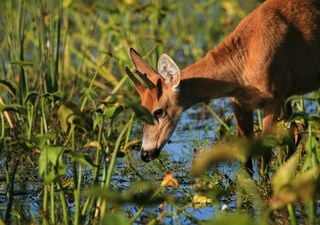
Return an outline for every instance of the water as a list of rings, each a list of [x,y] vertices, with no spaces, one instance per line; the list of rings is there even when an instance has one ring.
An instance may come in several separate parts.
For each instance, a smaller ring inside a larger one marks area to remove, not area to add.
[[[141,161],[139,152],[134,152],[133,157],[134,163],[140,174],[148,180],[160,183],[166,170],[171,171],[179,183],[179,188],[167,188],[166,192],[172,195],[177,200],[177,204],[184,205],[186,201],[190,203],[194,195],[199,194],[194,186],[198,181],[190,176],[190,172],[192,161],[195,156],[194,150],[201,148],[206,149],[213,145],[219,138],[216,131],[220,125],[218,121],[204,109],[203,105],[197,105],[182,114],[180,121],[168,144],[164,148],[161,153],[160,158],[167,168],[165,169],[159,165],[159,161],[154,161],[147,164]],[[36,182],[29,181],[15,184],[15,207],[20,204],[20,210],[24,210],[25,213],[36,217],[40,215],[42,201],[41,187],[37,186]],[[229,195],[219,199],[219,201],[200,208],[196,208],[191,204],[186,208],[186,212],[199,220],[203,220],[213,218],[217,212],[224,205],[228,207],[228,211],[236,208],[236,197],[233,192]],[[137,178],[126,166],[123,159],[118,159],[112,182],[112,187],[117,191],[122,192],[128,189]],[[166,205],[157,205],[146,208],[137,222],[142,224],[164,212],[171,212],[175,210],[171,204]],[[227,117],[232,117],[232,109],[228,100],[224,99],[212,101],[212,108],[220,115]],[[214,171],[218,173],[226,176],[233,180],[239,167],[238,163],[230,164],[222,164],[216,167]],[[164,218],[163,224],[193,224],[188,218],[181,213]],[[6,188],[4,185],[5,181],[3,179],[0,183],[0,208],[4,214],[6,207]],[[139,210],[138,206],[129,204],[122,207],[123,211],[132,216]],[[309,112],[314,113],[315,109],[314,104],[306,103]],[[137,129],[134,135],[141,136],[140,129]],[[88,183],[90,183],[90,177],[87,177]],[[235,126],[233,121],[230,126]],[[226,185],[223,180],[221,185]],[[0,165],[3,169],[3,164]],[[34,171],[35,175],[38,172]]]
[[[168,188],[166,191],[177,199],[177,201],[186,201],[191,202],[192,197],[195,193],[193,186],[195,181],[190,175],[191,162],[194,157],[194,149],[209,147],[215,140],[215,129],[220,125],[214,120],[210,114],[206,113],[202,106],[198,105],[190,109],[182,115],[181,119],[171,139],[170,143],[165,146],[161,153],[163,162],[179,182],[179,188]],[[38,177],[34,181],[30,179],[15,183],[14,202],[13,208],[20,213],[25,213],[24,218],[36,217],[40,217],[42,200],[42,187],[37,183]],[[112,182],[112,187],[119,192],[126,191],[137,178],[134,174],[130,173],[123,160],[119,157],[116,167]],[[134,152],[134,161],[138,170],[142,175],[147,174],[146,179],[160,183],[165,172],[164,168],[154,169],[155,164],[159,164],[159,162],[152,162],[147,164],[141,161],[139,152]],[[216,208],[211,206],[196,209],[191,206],[185,210],[197,219],[207,219],[212,218],[216,211]],[[158,216],[164,211],[170,211],[174,210],[172,205],[168,205],[159,207],[158,205],[151,207],[147,207],[144,211],[140,219],[147,221],[151,215]],[[5,179],[0,182],[0,206],[3,218],[7,205],[7,201]],[[172,224],[191,223],[188,219],[180,213],[179,215],[164,219],[164,223]],[[219,109],[223,113],[227,115],[231,114],[230,108],[225,100],[218,100],[213,103],[213,108]],[[127,205],[122,208],[129,215],[134,215],[137,211],[139,207],[132,205]],[[220,169],[231,176],[233,171],[232,167],[221,165]],[[33,173],[37,176],[37,170],[27,172],[28,174]],[[1,167],[3,172],[5,166],[2,161]],[[90,184],[90,176],[85,178]],[[73,204],[71,202],[69,205],[72,211]],[[72,176],[70,170],[67,176]],[[232,200],[227,204],[233,205]],[[141,137],[140,128],[138,132]],[[15,180],[22,179],[20,177]]]
[[[215,131],[220,125],[205,108],[204,105],[198,105],[191,108],[182,114],[180,121],[168,144],[164,146],[163,150],[160,154],[160,159],[165,165],[167,170],[171,171],[179,183],[178,189],[170,188],[168,192],[174,196],[177,200],[182,199],[192,202],[192,197],[198,193],[194,187],[198,180],[191,177],[190,172],[192,161],[195,156],[194,150],[199,148],[204,149],[209,148],[218,138]],[[196,208],[191,205],[185,210],[195,218],[199,220],[203,220],[213,218],[216,213],[217,208],[221,208],[223,204],[227,205],[230,210],[234,209],[236,205],[235,197],[233,193],[231,196],[222,199],[213,205],[204,206],[200,208]],[[149,169],[157,163],[155,160],[147,164],[141,161],[139,152],[134,154],[134,159],[138,164],[137,166],[143,175],[156,182],[161,182],[165,170],[161,167],[155,174],[151,174]],[[230,117],[232,113],[229,101],[225,99],[214,100],[211,104],[213,109],[226,117]],[[238,171],[239,165],[236,163],[232,164],[220,164],[216,169],[219,173],[227,175],[231,179],[235,178],[235,171]],[[165,218],[163,224],[189,224],[193,223],[181,213],[175,217]],[[160,215],[164,210],[168,211],[173,210],[171,205],[168,205],[166,209],[159,209],[158,207],[145,209],[143,214],[146,218],[150,214]],[[118,183],[116,176],[114,182],[115,186],[123,185],[130,186],[130,180]],[[130,210],[134,212],[138,210],[134,207],[124,208],[125,211]],[[119,163],[118,168],[122,166]]]

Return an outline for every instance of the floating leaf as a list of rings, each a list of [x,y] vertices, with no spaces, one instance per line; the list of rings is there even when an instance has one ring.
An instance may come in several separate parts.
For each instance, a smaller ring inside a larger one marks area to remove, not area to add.
[[[192,203],[194,208],[197,209],[205,207],[207,207],[209,203],[210,204],[212,203],[212,199],[206,196],[197,194],[195,195],[194,195],[192,199]]]
[[[163,187],[168,186],[172,186],[176,188],[179,186],[179,182],[174,178],[172,173],[169,171],[168,170],[165,174],[165,175],[161,183],[162,188]]]

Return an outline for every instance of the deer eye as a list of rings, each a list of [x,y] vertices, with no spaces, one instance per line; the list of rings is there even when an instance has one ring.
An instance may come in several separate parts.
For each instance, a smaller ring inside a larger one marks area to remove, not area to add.
[[[153,112],[153,116],[158,119],[159,118],[164,117],[165,113],[166,112],[162,109],[158,109]]]

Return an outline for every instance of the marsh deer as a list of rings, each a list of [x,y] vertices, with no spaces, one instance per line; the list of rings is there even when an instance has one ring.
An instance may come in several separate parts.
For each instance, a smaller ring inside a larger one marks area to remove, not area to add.
[[[249,138],[253,136],[253,110],[258,109],[263,110],[263,133],[267,133],[278,116],[281,110],[281,103],[291,95],[307,93],[320,87],[320,0],[267,0],[242,20],[231,34],[224,39],[220,44],[211,50],[200,60],[180,71],[177,65],[169,56],[164,54],[159,58],[157,72],[143,60],[143,58],[132,48],[128,50],[140,80],[136,78],[127,67],[126,72],[134,83],[141,98],[142,105],[153,115],[154,124],[145,124],[143,130],[143,138],[141,150],[141,157],[143,161],[147,162],[157,157],[175,129],[181,113],[196,103],[208,101],[213,98],[230,97],[234,106],[234,112],[237,124],[237,131],[239,136],[244,136]]]

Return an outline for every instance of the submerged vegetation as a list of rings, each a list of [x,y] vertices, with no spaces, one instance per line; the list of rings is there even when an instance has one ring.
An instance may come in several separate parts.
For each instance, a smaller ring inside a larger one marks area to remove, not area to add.
[[[0,224],[302,224],[319,224],[319,204],[320,116],[320,91],[314,92],[305,96],[294,96],[287,102],[293,106],[293,114],[288,120],[279,122],[274,134],[261,139],[257,138],[261,129],[260,112],[256,117],[256,127],[257,139],[249,142],[236,139],[232,113],[228,113],[229,103],[217,104],[213,110],[206,106],[194,108],[192,112],[197,117],[211,118],[218,123],[213,137],[205,140],[201,137],[192,138],[193,145],[186,147],[190,153],[186,154],[182,164],[173,159],[172,155],[163,152],[161,158],[149,164],[142,164],[136,153],[139,147],[141,121],[150,122],[150,115],[139,104],[139,100],[132,85],[125,75],[124,68],[132,65],[127,54],[129,46],[136,47],[153,66],[161,53],[165,52],[174,58],[182,68],[202,56],[232,30],[238,21],[261,2],[254,0],[202,0],[198,1],[124,0],[77,1],[73,0],[2,0],[0,4],[1,9],[0,44]],[[275,153],[268,171],[256,171],[252,178],[240,166],[253,155],[261,154],[271,147]],[[234,171],[230,175],[221,169],[221,164],[230,168]],[[185,126],[183,132],[191,132],[195,127]],[[289,153],[292,148],[296,148],[294,153]],[[213,128],[200,127],[205,130]],[[202,216],[197,215],[203,210]]]

